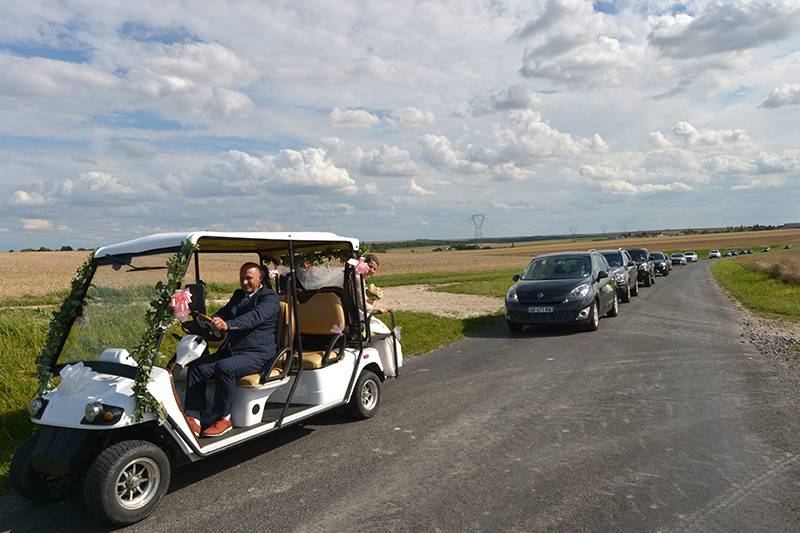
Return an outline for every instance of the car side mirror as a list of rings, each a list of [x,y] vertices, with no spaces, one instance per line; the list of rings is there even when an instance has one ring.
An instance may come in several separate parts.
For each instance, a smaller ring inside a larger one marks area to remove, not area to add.
[[[626,266],[629,267],[636,266],[636,262],[632,260],[628,262]]]
[[[602,279],[607,278],[609,277],[607,272],[602,270],[598,273],[597,278],[598,281]]]
[[[515,281],[515,282],[520,280],[520,275],[516,274],[513,277],[512,275],[512,280]]]

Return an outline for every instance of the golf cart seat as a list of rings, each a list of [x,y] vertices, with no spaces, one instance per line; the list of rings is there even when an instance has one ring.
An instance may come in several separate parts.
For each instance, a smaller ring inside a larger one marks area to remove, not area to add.
[[[237,387],[243,387],[258,388],[272,381],[281,380],[285,378],[288,374],[288,364],[292,354],[292,344],[294,336],[294,325],[288,303],[284,301],[280,301],[276,345],[276,349],[278,354],[269,368],[265,368],[262,372],[245,375],[238,379],[236,383]]]
[[[303,347],[303,370],[319,369],[330,364],[338,362],[347,340],[342,332],[345,328],[345,313],[341,298],[336,292],[318,292],[304,303],[299,303],[301,340]]]

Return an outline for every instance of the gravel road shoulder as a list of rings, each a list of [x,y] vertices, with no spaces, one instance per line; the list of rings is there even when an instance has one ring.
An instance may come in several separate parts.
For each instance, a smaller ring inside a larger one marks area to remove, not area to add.
[[[383,288],[384,298],[380,301],[380,305],[396,311],[397,310],[434,313],[438,315],[456,318],[467,318],[494,313],[500,310],[503,305],[502,299],[482,296],[451,293],[436,292],[429,290],[431,285],[408,285],[404,286]]]

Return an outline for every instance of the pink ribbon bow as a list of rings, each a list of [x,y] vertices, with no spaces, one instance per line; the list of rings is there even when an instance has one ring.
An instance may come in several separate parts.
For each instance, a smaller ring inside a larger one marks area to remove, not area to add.
[[[360,257],[358,260],[354,259],[348,259],[347,263],[353,266],[356,273],[362,275],[369,273],[370,269],[369,265],[365,262],[363,257]]]
[[[274,270],[270,269],[268,271],[269,279],[275,279],[279,274],[278,270]]]
[[[186,321],[190,313],[189,304],[192,300],[191,293],[188,289],[178,289],[171,295],[170,304],[177,319],[181,322]]]

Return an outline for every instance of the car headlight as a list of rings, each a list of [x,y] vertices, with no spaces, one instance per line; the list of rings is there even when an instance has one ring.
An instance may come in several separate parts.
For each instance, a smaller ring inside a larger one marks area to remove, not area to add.
[[[642,263],[638,265],[638,269],[641,270],[647,270],[647,265],[646,263]]]
[[[506,300],[510,302],[519,302],[518,297],[516,291],[516,289],[513,285],[508,291],[506,296]]]
[[[625,279],[625,275],[622,273],[618,273],[614,278],[617,283],[624,283]]]
[[[563,302],[577,301],[581,300],[589,294],[591,287],[589,284],[581,284],[570,291]]]

